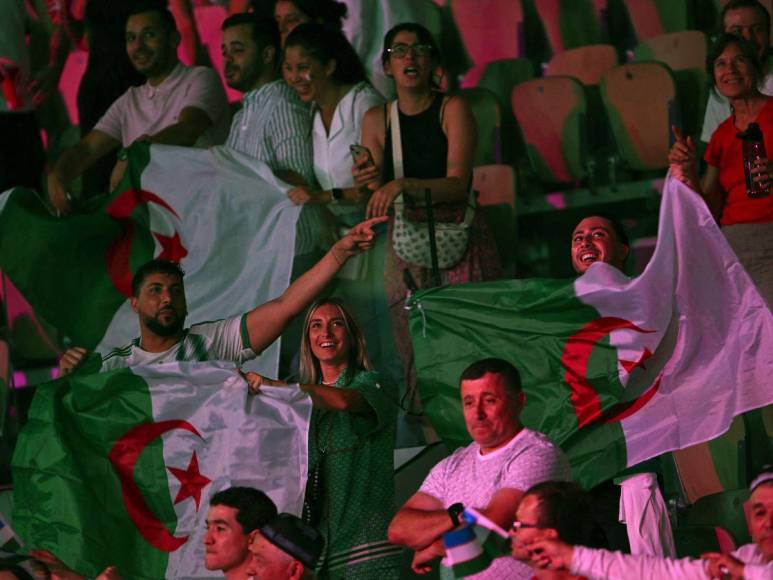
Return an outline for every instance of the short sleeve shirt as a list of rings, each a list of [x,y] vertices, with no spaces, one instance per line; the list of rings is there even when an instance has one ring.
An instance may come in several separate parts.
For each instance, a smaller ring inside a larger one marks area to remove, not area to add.
[[[734,124],[734,117],[729,117],[717,129],[712,137],[704,156],[707,163],[719,170],[719,184],[726,197],[720,222],[723,226],[744,223],[764,223],[773,221],[773,195],[763,198],[749,198],[746,193],[746,186],[743,165],[742,142],[736,135],[738,131]],[[773,98],[769,98],[756,120],[763,132],[766,151],[769,156],[773,155]]]
[[[185,361],[230,361],[239,364],[257,356],[250,346],[245,314],[222,320],[192,325],[185,333],[183,339],[165,352],[148,352],[141,348],[139,337],[123,348],[115,349],[102,358],[101,372],[133,366]]]
[[[523,491],[540,482],[554,480],[569,480],[571,475],[569,464],[565,454],[545,436],[537,432],[524,428],[504,447],[482,456],[479,445],[474,442],[466,447],[458,449],[450,456],[438,463],[430,472],[419,491],[440,500],[445,508],[461,501],[466,507],[481,508],[487,506],[496,492],[504,488],[517,489]],[[529,567],[508,556],[496,559],[485,571],[470,577],[476,579],[531,578],[532,572]],[[442,570],[445,577],[448,569],[445,565]]]
[[[202,110],[209,117],[211,124],[197,140],[194,146],[203,147],[222,144],[225,140],[228,130],[228,107],[225,92],[219,77],[215,71],[206,67],[188,67],[178,63],[168,77],[159,85],[155,87],[147,83],[137,87],[131,87],[115,101],[94,128],[121,142],[125,148],[143,135],[152,135],[178,122],[180,114],[185,108],[192,107]]]

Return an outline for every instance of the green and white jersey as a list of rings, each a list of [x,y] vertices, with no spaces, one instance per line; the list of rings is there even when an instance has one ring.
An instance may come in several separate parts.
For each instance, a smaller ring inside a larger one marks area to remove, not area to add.
[[[201,361],[228,361],[240,364],[258,355],[250,347],[245,314],[217,321],[196,324],[187,329],[181,341],[166,351],[162,352],[148,352],[140,347],[140,338],[134,339],[129,345],[114,350],[102,357],[102,372],[122,368],[143,365],[186,361],[190,362]]]

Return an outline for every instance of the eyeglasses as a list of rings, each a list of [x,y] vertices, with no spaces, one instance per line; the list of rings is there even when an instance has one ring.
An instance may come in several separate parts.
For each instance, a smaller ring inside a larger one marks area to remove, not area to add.
[[[534,529],[539,529],[539,526],[534,524],[529,524],[521,522],[517,520],[515,521],[514,521],[511,527],[512,531],[517,531],[521,529],[527,529],[531,528]]]
[[[414,56],[419,57],[430,55],[432,51],[432,46],[427,44],[416,44],[412,45],[402,44],[397,44],[386,50],[390,55],[396,58],[401,59],[406,57],[410,51]]]

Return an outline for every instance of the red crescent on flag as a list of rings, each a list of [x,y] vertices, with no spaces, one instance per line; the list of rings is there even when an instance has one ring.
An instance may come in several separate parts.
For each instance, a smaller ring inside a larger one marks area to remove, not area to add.
[[[105,210],[107,214],[120,222],[123,228],[122,234],[108,249],[105,256],[107,273],[112,283],[120,293],[128,298],[132,295],[131,287],[132,275],[130,268],[130,257],[133,239],[136,228],[135,224],[129,219],[136,207],[142,204],[154,203],[164,208],[179,219],[178,213],[163,199],[153,192],[129,188],[116,197]],[[161,242],[163,250],[159,258],[177,260],[187,255],[187,251],[180,241],[179,235],[175,230],[175,236],[171,237],[162,236],[154,232],[155,237]]]
[[[587,324],[567,340],[561,360],[562,365],[565,369],[565,381],[572,391],[570,397],[578,422],[578,427],[581,428],[599,419],[607,423],[621,420],[635,412],[653,397],[660,384],[659,380],[640,397],[632,401],[620,403],[602,414],[599,396],[587,378],[588,362],[594,347],[600,340],[615,330],[627,329],[642,333],[650,333],[655,331],[644,330],[627,320],[615,317],[602,317]]]
[[[162,551],[167,552],[175,551],[187,541],[188,537],[179,538],[172,535],[150,510],[134,480],[134,469],[142,451],[155,439],[167,432],[176,429],[186,430],[201,438],[201,436],[194,426],[183,420],[169,420],[155,423],[141,424],[129,430],[113,446],[108,456],[121,482],[122,494],[128,514],[142,536],[149,544]]]

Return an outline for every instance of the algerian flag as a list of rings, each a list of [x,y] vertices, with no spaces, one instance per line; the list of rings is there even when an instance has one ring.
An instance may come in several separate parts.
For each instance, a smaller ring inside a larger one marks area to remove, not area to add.
[[[446,562],[452,568],[453,578],[462,578],[479,573],[488,568],[495,559],[510,555],[510,538],[505,530],[473,508],[469,508],[464,511],[463,516],[464,526],[443,534],[443,542],[446,552]]]
[[[546,433],[568,453],[575,478],[587,487],[609,478],[625,468],[662,453],[710,440],[727,430],[734,416],[773,402],[770,378],[773,374],[773,316],[716,225],[703,200],[676,180],[669,179],[664,187],[656,252],[642,275],[631,280],[607,264],[597,263],[574,282],[555,280],[514,280],[457,286],[424,291],[416,295],[410,321],[421,395],[425,411],[442,439],[455,447],[469,442],[459,402],[458,379],[467,364],[486,357],[501,357],[514,363],[521,373],[527,400],[521,419],[527,427]]]
[[[222,575],[205,571],[203,538],[209,498],[216,492],[234,485],[254,486],[268,494],[282,511],[300,514],[307,475],[307,442],[311,400],[297,388],[265,388],[260,396],[247,395],[247,385],[232,366],[224,363],[169,363],[89,375],[76,374],[38,387],[13,458],[15,529],[28,548],[48,549],[79,574],[94,577],[108,565],[116,565],[124,578],[198,578]]]
[[[35,193],[19,188],[0,195],[0,266],[39,314],[76,344],[104,352],[127,344],[139,334],[136,314],[129,307],[132,274],[141,264],[155,257],[180,261],[186,272],[185,281],[190,324],[240,314],[281,294],[289,284],[295,248],[296,224],[301,209],[285,196],[286,187],[264,163],[222,146],[206,150],[138,143],[130,148],[128,170],[121,184],[112,194],[92,199],[67,218],[57,218],[48,211]],[[260,356],[258,369],[268,375],[276,375],[280,347],[277,342]]]

